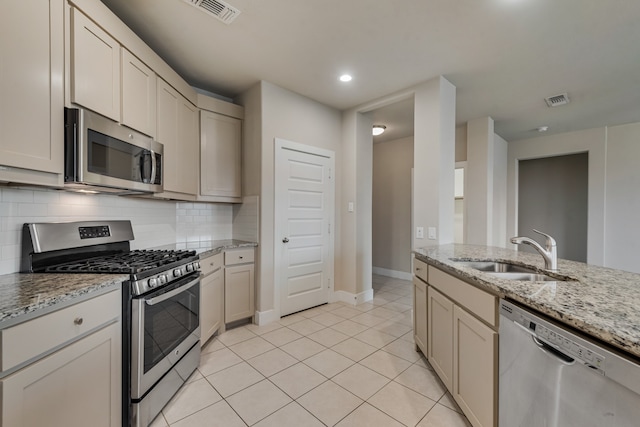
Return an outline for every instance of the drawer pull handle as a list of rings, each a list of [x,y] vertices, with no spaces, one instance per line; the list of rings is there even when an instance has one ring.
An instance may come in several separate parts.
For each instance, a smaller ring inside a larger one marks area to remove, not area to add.
[[[243,256],[239,256],[239,259],[243,259]]]
[[[417,271],[421,271],[421,268],[419,267],[416,268]]]
[[[74,324],[79,326],[83,324],[83,318],[81,317],[79,317],[74,319]]]

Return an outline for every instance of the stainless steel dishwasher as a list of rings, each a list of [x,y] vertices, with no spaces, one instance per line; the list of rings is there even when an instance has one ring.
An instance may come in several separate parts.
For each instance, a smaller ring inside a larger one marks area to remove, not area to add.
[[[500,310],[499,427],[640,427],[640,366],[602,347],[584,339],[557,324],[547,321],[527,310],[510,302],[501,300]]]

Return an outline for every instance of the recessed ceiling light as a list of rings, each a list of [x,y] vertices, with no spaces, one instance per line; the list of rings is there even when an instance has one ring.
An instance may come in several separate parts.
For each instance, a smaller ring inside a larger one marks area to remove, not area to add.
[[[537,128],[537,131],[540,132],[544,132],[548,131],[548,126],[541,126]]]
[[[385,130],[386,128],[386,126],[382,125],[374,125],[372,129],[372,134],[375,136],[381,135]]]
[[[348,82],[352,80],[352,76],[348,74],[344,74],[339,77],[340,82],[341,81],[344,82]]]

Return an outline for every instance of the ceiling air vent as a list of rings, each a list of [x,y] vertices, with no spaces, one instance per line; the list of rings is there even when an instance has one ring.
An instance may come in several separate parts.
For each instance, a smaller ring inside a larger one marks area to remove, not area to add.
[[[215,17],[226,24],[230,24],[241,12],[237,9],[222,1],[218,0],[182,0],[195,7],[199,10]]]
[[[545,102],[547,103],[548,107],[556,107],[562,105],[568,104],[570,101],[567,93],[562,93],[564,94],[561,94],[545,98]]]

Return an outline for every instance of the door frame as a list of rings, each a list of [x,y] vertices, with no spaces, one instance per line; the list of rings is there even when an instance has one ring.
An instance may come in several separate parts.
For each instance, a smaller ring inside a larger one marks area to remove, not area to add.
[[[325,149],[283,139],[275,137],[274,142],[274,191],[273,195],[274,207],[274,236],[273,243],[274,265],[273,271],[274,295],[274,307],[276,314],[276,319],[280,319],[281,315],[281,297],[280,280],[283,274],[281,266],[283,258],[283,247],[279,236],[283,235],[282,225],[278,215],[279,211],[279,207],[277,203],[279,190],[277,186],[278,168],[278,161],[280,157],[281,150],[290,150],[317,156],[328,158],[330,162],[330,172],[332,185],[331,189],[329,221],[331,225],[331,229],[328,246],[329,252],[328,256],[329,266],[328,276],[330,280],[330,284],[328,294],[328,303],[336,301],[335,292],[335,271],[334,267],[335,251],[335,207],[336,203],[335,196],[335,152],[332,150]]]

